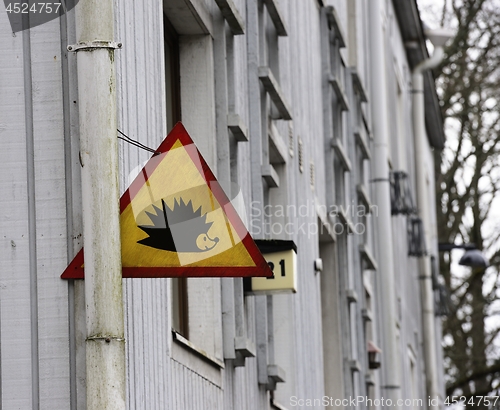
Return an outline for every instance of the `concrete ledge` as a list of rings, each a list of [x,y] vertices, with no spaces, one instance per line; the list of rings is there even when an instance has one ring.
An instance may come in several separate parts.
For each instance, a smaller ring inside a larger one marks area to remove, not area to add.
[[[373,270],[377,270],[378,266],[375,260],[375,259],[366,245],[362,244],[363,245],[359,245],[359,250],[362,258],[365,262],[367,266],[367,268]]]
[[[259,80],[260,79],[266,91],[270,96],[273,102],[281,115],[281,119],[288,120],[292,120],[291,110],[278,83],[273,74],[270,68],[266,66],[263,66],[258,69]]]
[[[340,48],[346,47],[345,36],[338,16],[334,7],[329,5],[326,9],[327,17],[330,28],[334,30],[334,37],[339,40],[339,44]]]
[[[269,143],[269,152],[270,162],[273,164],[282,164],[287,162],[288,154],[288,148],[284,142],[282,137],[279,133],[275,125],[271,122],[269,129],[269,135],[270,139]]]
[[[221,370],[225,367],[223,362],[213,357],[195,346],[190,342],[175,331],[172,331],[173,338],[171,359],[182,365],[203,377],[222,389],[223,380]]]
[[[271,164],[267,164],[267,165],[262,166],[262,176],[265,180],[267,183],[269,187],[274,188],[279,187],[280,182],[279,177],[273,166]]]
[[[227,124],[228,128],[232,133],[235,138],[238,142],[248,142],[248,131],[246,126],[239,115],[235,113],[230,113],[227,117]]]
[[[201,0],[163,0],[163,10],[178,34],[181,35],[213,34],[213,30],[212,17],[206,7],[204,2]]]
[[[361,370],[361,365],[359,361],[357,360],[350,360],[349,362],[349,366],[352,372],[360,372]]]
[[[280,366],[273,364],[267,366],[268,375],[271,380],[276,383],[279,382],[285,382],[286,377],[286,373],[285,372]]]
[[[236,351],[240,353],[243,357],[255,357],[256,355],[256,349],[255,345],[252,340],[249,339],[245,337],[236,337],[235,339],[234,346]]]
[[[276,3],[276,0],[264,0],[270,16],[273,22],[277,32],[278,36],[287,36],[287,29],[283,18]]]
[[[353,289],[347,289],[346,292],[347,299],[349,303],[357,303],[358,299],[358,296],[355,290]]]
[[[352,68],[351,74],[355,91],[359,96],[361,102],[368,102],[367,94],[359,76],[356,70]]]
[[[340,105],[342,110],[344,111],[348,111],[349,109],[348,99],[339,82],[334,76],[329,76],[329,82],[332,86],[334,90],[337,97],[338,102]]]
[[[342,143],[339,138],[336,138],[332,140],[331,146],[334,148],[335,152],[343,167],[345,172],[350,172],[351,170],[351,163],[346,153]]]
[[[365,212],[368,213],[370,212],[371,206],[372,205],[365,187],[363,184],[357,184],[356,188],[359,201],[365,206]]]
[[[233,1],[234,0],[215,0],[224,18],[228,24],[230,28],[233,35],[240,35],[244,34],[245,23]]]
[[[362,156],[363,154],[363,159],[370,159],[371,157],[370,151],[368,145],[368,144],[364,135],[366,130],[364,130],[364,125],[363,125],[356,127],[356,130],[354,131],[354,135],[357,143],[361,150]]]

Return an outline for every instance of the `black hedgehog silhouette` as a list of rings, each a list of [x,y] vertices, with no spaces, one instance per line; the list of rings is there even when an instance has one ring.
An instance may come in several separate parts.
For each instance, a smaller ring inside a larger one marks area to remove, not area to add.
[[[139,225],[139,228],[150,236],[139,241],[137,243],[154,248],[175,252],[204,252],[213,249],[220,240],[216,237],[212,239],[208,235],[208,231],[214,222],[206,222],[207,214],[201,215],[201,206],[195,211],[191,200],[186,204],[182,198],[179,201],[175,198],[173,208],[174,209],[170,209],[162,198],[162,210],[153,204],[155,213],[144,211],[150,219],[152,224],[147,226]]]

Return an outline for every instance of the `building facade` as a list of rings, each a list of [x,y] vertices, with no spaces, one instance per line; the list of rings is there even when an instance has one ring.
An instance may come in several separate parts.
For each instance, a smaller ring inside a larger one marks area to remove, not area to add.
[[[154,150],[180,119],[228,195],[241,203],[252,238],[293,240],[297,247],[297,292],[293,294],[250,294],[241,278],[123,279],[125,319],[127,402],[128,409],[214,409],[383,408],[390,402],[396,408],[441,408],[444,391],[439,318],[434,315],[432,276],[437,247],[435,215],[433,149],[443,147],[443,127],[431,72],[423,72],[423,90],[414,89],[413,72],[429,56],[415,0],[188,0],[142,1],[115,1],[114,17],[115,39],[124,45],[115,52],[118,130]],[[60,280],[60,275],[83,245],[78,69],[77,58],[66,46],[77,43],[79,5],[60,18],[21,32],[11,33],[6,12],[0,12],[0,42],[3,54],[0,70],[1,205],[0,336],[0,409],[86,409],[85,323],[85,294],[83,280]],[[134,145],[119,141],[120,191],[124,192],[152,154]],[[415,93],[425,93],[425,135],[416,135]]]

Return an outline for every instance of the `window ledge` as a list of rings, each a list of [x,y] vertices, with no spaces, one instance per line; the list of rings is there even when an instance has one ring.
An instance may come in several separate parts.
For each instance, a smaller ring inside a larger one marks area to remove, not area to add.
[[[345,211],[344,211],[341,207],[336,214],[338,221],[343,224],[346,228],[347,234],[351,234],[355,232],[355,230],[354,226],[352,222],[349,218]]]
[[[266,164],[268,165],[263,165],[261,169],[262,176],[267,183],[270,188],[274,188],[279,187],[280,182],[279,177],[275,169],[271,164]]]
[[[357,303],[358,299],[358,297],[356,291],[353,289],[347,289],[346,292],[346,296],[349,304],[352,303]]]
[[[264,0],[270,16],[273,22],[278,36],[287,36],[287,30],[285,22],[279,9],[276,3],[276,0]]]
[[[287,162],[288,150],[286,145],[283,139],[275,125],[271,122],[269,129],[269,156],[271,164],[283,164]]]
[[[245,337],[235,337],[235,351],[240,353],[243,357],[256,357],[256,349],[255,345],[252,340],[249,339]]]
[[[349,159],[341,141],[337,138],[336,138],[332,140],[331,145],[335,151],[336,154],[341,163],[342,166],[345,172],[350,172],[351,170],[351,163]]]
[[[363,156],[363,159],[369,160],[371,156],[370,154],[370,150],[366,139],[364,135],[365,134],[364,125],[360,126],[358,126],[354,133],[356,140],[356,141],[360,148]]]
[[[351,72],[351,74],[354,86],[359,96],[361,102],[368,102],[367,94],[363,85],[360,77],[355,68]]]
[[[366,268],[372,270],[378,270],[378,267],[376,262],[368,247],[366,245],[362,244],[360,245],[359,246],[359,250],[362,258],[365,262],[366,264]]]
[[[359,361],[354,359],[349,361],[349,366],[352,372],[360,372],[361,370],[361,365]]]
[[[266,92],[270,95],[271,99],[280,113],[281,117],[280,119],[287,120],[292,120],[291,110],[277,81],[272,72],[270,68],[266,66],[261,66],[258,70],[259,78],[263,85]]]
[[[248,142],[248,131],[246,126],[241,118],[238,114],[234,113],[230,113],[227,117],[228,128],[233,134],[235,138],[238,142]]]
[[[213,25],[211,15],[205,3],[200,0],[175,0],[171,1],[164,1],[163,11],[171,22],[178,34],[183,35],[203,35],[208,34],[213,35]]]
[[[221,11],[230,28],[233,35],[240,35],[244,34],[245,23],[242,18],[237,8],[234,4],[233,0],[215,0]]]
[[[331,218],[332,214],[330,213],[326,213],[326,206],[321,204],[321,202],[315,195],[315,207],[317,216],[320,223],[321,227],[319,234],[320,238],[320,242],[336,242],[337,238],[336,233],[333,227],[333,223]]]
[[[288,410],[288,408],[276,401],[276,400],[272,398],[270,399],[271,403],[271,407],[272,409],[283,410]]]
[[[330,75],[328,80],[329,82],[332,86],[334,90],[337,97],[337,100],[341,107],[342,111],[349,111],[349,108],[348,99],[339,81],[332,75]]]
[[[346,47],[346,43],[345,39],[346,37],[344,34],[343,29],[341,25],[340,20],[334,7],[329,5],[326,9],[327,18],[330,28],[333,29],[335,38],[339,39],[339,44],[340,48]]]
[[[277,383],[279,382],[284,383],[286,379],[286,375],[284,370],[279,366],[274,364],[272,364],[267,366],[268,376],[270,378],[275,382]]]
[[[370,309],[365,308],[363,309],[362,310],[362,316],[364,320],[368,322],[372,322],[373,320],[372,313]]]
[[[356,187],[357,192],[359,201],[364,205],[365,209],[365,213],[370,213],[372,205],[367,191],[364,185],[359,183]]]
[[[221,369],[224,369],[225,367],[224,363],[220,360],[209,354],[202,349],[199,348],[180,334],[173,330],[172,329],[173,340],[178,344],[182,346],[192,353],[196,354],[199,357],[210,364],[216,366]]]

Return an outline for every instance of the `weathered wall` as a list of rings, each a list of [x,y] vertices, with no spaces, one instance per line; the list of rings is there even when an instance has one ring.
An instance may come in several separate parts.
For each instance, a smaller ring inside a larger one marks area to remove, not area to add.
[[[3,5],[0,17],[0,44],[2,58],[0,80],[0,139],[4,145],[0,152],[1,242],[0,259],[2,263],[0,278],[0,388],[3,408],[67,408],[70,399],[68,324],[68,283],[60,280],[57,274],[68,262],[67,248],[66,167],[67,155],[64,136],[65,114],[63,107],[62,61],[60,22],[55,20],[30,30],[13,34]]]
[[[222,304],[228,289],[241,289],[241,280],[229,280],[223,285],[220,279],[189,280],[190,311],[194,324],[191,342],[209,351],[224,367],[202,358],[172,338],[171,279],[124,279],[127,351],[127,401],[129,409],[266,409],[271,398],[285,407],[290,407],[290,397],[320,399],[326,392],[340,398],[357,395],[380,396],[381,372],[367,370],[366,337],[381,345],[381,321],[377,311],[383,301],[376,295],[378,272],[365,266],[358,247],[365,244],[374,255],[381,243],[375,243],[371,215],[366,222],[348,210],[351,223],[366,223],[367,235],[318,233],[327,216],[321,209],[336,205],[339,180],[344,182],[345,205],[359,206],[358,184],[363,184],[373,198],[368,160],[360,170],[359,148],[354,138],[360,118],[365,118],[369,149],[370,102],[361,104],[363,115],[357,118],[356,92],[351,73],[354,64],[365,90],[369,90],[368,9],[362,0],[324,1],[335,6],[348,48],[339,51],[346,65],[344,88],[350,109],[340,116],[345,134],[338,136],[332,106],[337,103],[328,80],[330,62],[325,62],[326,14],[317,0],[282,0],[277,2],[289,33],[273,42],[272,22],[262,2],[233,0],[247,24],[245,35],[232,36],[214,1],[193,0],[194,9],[203,11],[209,32],[190,26],[191,33],[180,33],[182,121],[225,187],[238,183],[251,216],[250,202],[257,201],[254,207],[289,205],[308,212],[298,216],[269,216],[268,223],[293,223],[293,234],[253,232],[256,238],[294,239],[298,248],[298,294],[267,297],[246,296],[241,302],[245,318],[232,329],[223,323]],[[0,251],[0,408],[85,408],[85,314],[82,282],[61,281],[58,277],[81,246],[81,201],[78,153],[78,97],[75,55],[66,53],[66,45],[75,43],[75,13],[13,36],[3,8],[0,12],[0,140],[4,146],[0,153],[1,246]],[[167,134],[163,26],[163,7],[160,1],[115,1],[115,33],[123,48],[116,52],[119,130],[155,149]],[[393,217],[392,226],[399,316],[402,398],[425,397],[422,357],[417,261],[407,257],[405,218]],[[410,175],[414,171],[410,116],[410,90],[405,51],[392,10],[389,6],[387,32],[390,107],[391,159],[394,169],[405,166]],[[275,109],[256,76],[259,66],[271,66],[291,109],[292,121],[271,119]],[[235,367],[233,360],[224,360],[223,339],[241,330],[258,346],[258,358],[247,358],[245,367]],[[120,187],[123,192],[151,154],[120,141]],[[269,161],[268,127],[275,126],[287,154],[281,163],[272,163],[280,178],[280,187],[270,188],[262,178],[262,167]],[[229,112],[238,114],[247,127],[250,141],[234,144],[222,120]],[[279,383],[272,396],[261,382],[267,364],[277,364],[286,371],[286,383]],[[332,137],[341,139],[353,168],[344,174],[331,145]],[[418,391],[413,393],[409,372],[408,350],[412,351],[417,368]],[[371,296],[372,329],[366,334],[367,289]],[[321,256],[326,263],[323,272],[314,271],[314,260]],[[302,143],[302,171],[299,166],[299,139]],[[368,388],[366,376],[376,384]],[[264,26],[270,37],[261,34]],[[396,96],[400,86],[403,98]]]

